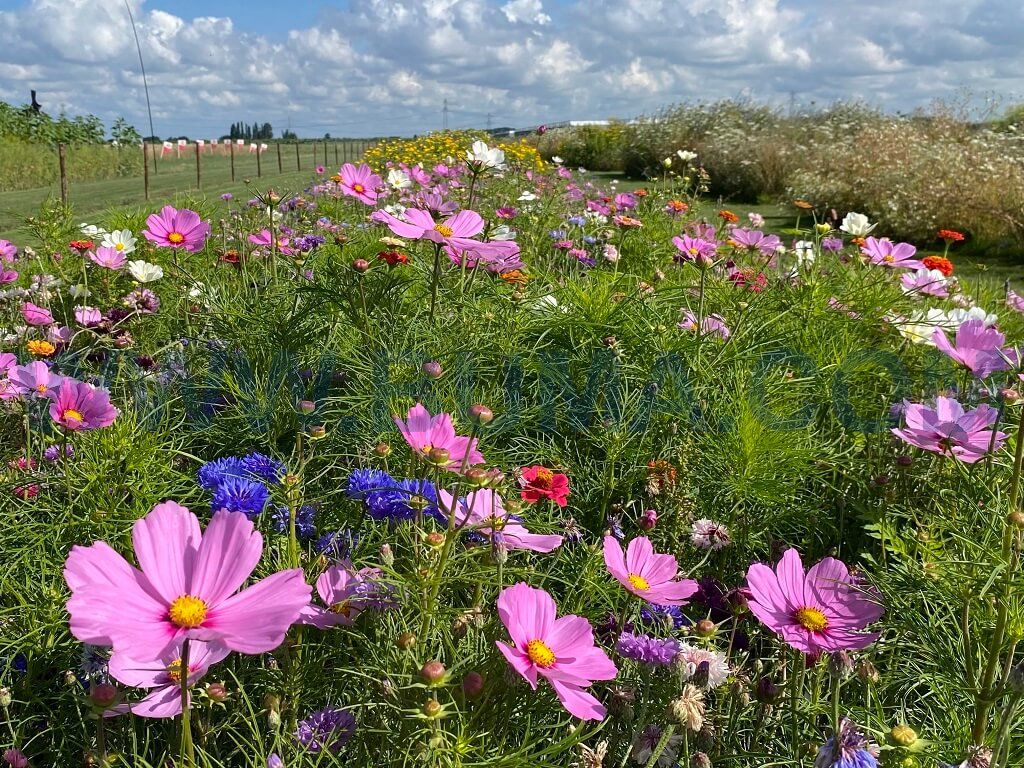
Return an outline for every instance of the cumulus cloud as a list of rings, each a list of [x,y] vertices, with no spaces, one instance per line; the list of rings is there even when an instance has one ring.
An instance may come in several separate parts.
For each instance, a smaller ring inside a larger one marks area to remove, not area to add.
[[[235,120],[270,121],[279,130],[289,125],[305,136],[408,134],[439,128],[446,99],[452,126],[508,125],[522,127],[561,120],[635,116],[674,102],[741,95],[777,104],[860,98],[903,111],[969,89],[982,97],[994,92],[1013,102],[1024,90],[1024,6],[1017,0],[842,0],[824,4],[817,0],[635,0],[351,0],[341,8],[324,3],[314,25],[252,30],[257,8],[244,26],[218,12],[215,1],[203,17],[182,18],[169,0],[131,0],[146,63],[157,134],[216,136]],[[134,37],[122,0],[24,0],[17,8],[0,12],[0,99],[22,103],[34,87],[48,112],[95,113],[109,123],[119,114],[145,129],[145,102]]]

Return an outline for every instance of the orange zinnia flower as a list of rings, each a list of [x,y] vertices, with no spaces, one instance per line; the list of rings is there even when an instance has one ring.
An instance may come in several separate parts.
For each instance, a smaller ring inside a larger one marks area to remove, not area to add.
[[[934,269],[940,271],[945,277],[949,277],[954,272],[954,267],[951,261],[947,258],[936,255],[931,255],[922,259],[922,262],[929,270]]]
[[[718,217],[724,221],[730,223],[735,223],[739,221],[739,217],[734,213],[725,209],[723,209],[718,212]]]
[[[940,229],[937,234],[939,238],[948,242],[959,242],[965,240],[965,235],[959,231],[946,229]]]
[[[55,346],[49,342],[44,340],[30,340],[27,345],[28,351],[33,355],[39,357],[48,357],[54,354],[56,350]]]

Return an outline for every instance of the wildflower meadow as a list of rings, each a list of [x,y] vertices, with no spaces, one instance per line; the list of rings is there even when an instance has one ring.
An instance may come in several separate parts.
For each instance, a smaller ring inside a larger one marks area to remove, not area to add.
[[[61,766],[308,768],[327,766],[566,767],[1008,768],[1024,764],[1024,583],[1021,576],[1024,452],[1024,295],[957,264],[963,234],[944,221],[919,244],[895,238],[867,213],[792,202],[793,227],[771,228],[760,214],[705,201],[713,179],[693,147],[676,145],[647,186],[625,189],[517,142],[502,146],[454,132],[376,145],[361,162],[310,169],[308,182],[288,189],[250,182],[248,195],[175,198],[82,221],[68,211],[36,220],[23,240],[0,240],[0,393],[4,459],[0,498],[0,754],[9,768]]]

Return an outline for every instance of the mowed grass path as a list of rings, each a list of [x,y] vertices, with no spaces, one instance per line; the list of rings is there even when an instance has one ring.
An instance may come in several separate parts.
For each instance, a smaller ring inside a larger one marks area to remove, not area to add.
[[[279,172],[276,148],[274,144],[260,157],[258,170],[256,155],[241,150],[235,154],[235,182],[231,181],[231,163],[229,154],[201,154],[201,187],[196,187],[196,162],[192,147],[179,158],[172,156],[157,160],[157,171],[153,173],[150,159],[150,195],[148,204],[154,206],[166,204],[178,193],[202,193],[214,200],[226,192],[248,198],[250,189],[245,182],[249,181],[258,189],[272,187],[283,192],[303,190],[312,180],[317,163],[335,170],[339,163],[356,158],[356,151],[366,146],[366,142],[353,142],[346,153],[344,147],[338,146],[338,163],[335,162],[334,143],[328,142],[328,162],[324,162],[323,144],[317,144],[314,164],[313,143],[299,144],[301,170],[297,170],[295,144],[281,145],[281,172]],[[79,221],[88,222],[98,214],[112,208],[146,206],[142,176],[91,182],[73,182],[69,184],[69,200]],[[59,184],[34,189],[0,193],[0,238],[15,240],[25,235],[19,231],[27,217],[38,215],[42,203],[49,197],[60,197]]]

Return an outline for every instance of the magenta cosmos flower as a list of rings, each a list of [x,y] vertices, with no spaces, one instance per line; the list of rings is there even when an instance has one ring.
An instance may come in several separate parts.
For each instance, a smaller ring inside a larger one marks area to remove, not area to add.
[[[443,514],[454,514],[456,525],[485,536],[508,550],[521,549],[544,553],[550,552],[562,544],[563,536],[531,533],[522,523],[521,519],[506,511],[500,495],[493,490],[485,488],[471,491],[467,497],[460,498],[456,504],[453,495],[442,489],[437,490]]]
[[[766,234],[762,231],[740,228],[735,228],[729,233],[729,238],[736,247],[753,251],[755,250],[766,256],[774,253],[781,244],[779,236]]]
[[[278,572],[239,592],[261,558],[263,539],[243,513],[221,510],[215,513],[204,534],[194,513],[174,502],[163,502],[133,526],[133,544],[140,568],[134,567],[104,542],[72,548],[63,574],[73,594],[67,604],[72,634],[82,642],[108,647],[139,661],[159,661],[182,639],[196,639],[214,643],[240,653],[255,654],[271,651],[283,641],[285,634],[309,602],[311,591],[300,568]]]
[[[305,608],[299,618],[297,623],[311,625],[321,629],[325,629],[335,626],[351,626],[365,608],[378,604],[374,599],[379,590],[377,582],[383,576],[379,568],[363,568],[356,571],[348,561],[327,568],[317,579],[316,588],[319,596],[326,608],[311,604]]]
[[[147,228],[142,233],[144,237],[160,247],[181,248],[195,253],[203,248],[210,229],[209,223],[203,221],[196,212],[186,209],[178,210],[171,206],[165,206],[159,214],[152,214],[146,219]]]
[[[944,331],[938,328],[933,332],[932,339],[937,348],[957,363],[968,369],[976,378],[984,378],[994,372],[1007,369],[1008,365],[1001,352],[1006,337],[995,328],[987,327],[982,319],[973,319],[963,322],[958,328],[955,335],[955,344],[951,344]]]
[[[51,418],[58,424],[71,431],[84,431],[106,427],[113,423],[119,413],[117,409],[111,405],[108,391],[87,383],[68,378],[64,378],[56,389],[49,389],[45,394],[52,400],[49,410]]]
[[[33,326],[47,326],[54,323],[54,319],[51,313],[48,309],[38,306],[31,302],[23,302],[21,309],[22,315],[26,323]]]
[[[989,452],[990,447],[994,450],[999,450],[1008,435],[997,431],[993,437],[993,427],[999,412],[985,403],[970,411],[965,411],[962,405],[955,399],[938,396],[933,409],[924,404],[904,402],[904,413],[905,427],[892,429],[893,434],[908,443],[924,450],[956,458],[965,463],[975,463]]]
[[[699,237],[692,237],[686,233],[671,240],[681,254],[676,260],[693,262],[702,267],[709,266],[713,263],[717,253],[717,244]]]
[[[45,396],[52,391],[59,388],[64,380],[62,376],[52,373],[47,363],[43,361],[34,361],[25,365],[14,365],[8,371],[8,378],[16,391],[22,394],[32,393],[38,396]]]
[[[118,704],[104,711],[104,716],[109,717],[129,713],[142,717],[157,718],[167,718],[174,717],[181,713],[182,646],[184,641],[180,639],[175,642],[156,660],[136,660],[123,653],[114,653],[110,660],[108,670],[111,677],[124,684],[132,687],[150,689],[150,693],[138,702]],[[206,673],[210,667],[226,658],[231,651],[220,644],[194,640],[189,640],[188,686],[194,686]]]
[[[400,219],[384,211],[377,211],[372,218],[387,224],[391,231],[400,237],[415,239],[424,239],[453,247],[457,252],[480,244],[471,239],[483,230],[484,222],[481,216],[473,211],[465,210],[436,223],[430,212],[416,208],[407,208],[404,213],[405,220]]]
[[[704,335],[714,335],[724,340],[731,336],[731,331],[721,316],[716,314],[711,314],[702,319],[701,326],[701,333]],[[697,329],[697,319],[695,314],[691,310],[685,309],[682,313],[683,318],[676,326],[683,330],[692,331]]]
[[[877,601],[868,597],[863,588],[859,589],[844,563],[828,556],[805,573],[799,553],[791,548],[784,553],[775,570],[764,564],[754,563],[748,569],[747,580],[752,599],[748,606],[758,619],[793,648],[808,654],[865,648],[877,639],[878,633],[866,633],[862,630],[881,616],[883,609]]]
[[[861,250],[868,258],[870,263],[890,268],[920,269],[925,266],[922,261],[915,259],[916,247],[907,243],[894,243],[887,238],[867,237]]]
[[[498,615],[512,639],[512,646],[497,640],[497,646],[513,669],[521,675],[536,689],[539,675],[547,679],[564,707],[574,716],[584,720],[599,720],[604,718],[606,710],[595,697],[583,690],[597,680],[613,680],[618,672],[615,665],[603,650],[595,645],[592,627],[585,618],[573,615],[557,617],[556,604],[548,593],[524,583],[518,583],[501,591],[497,601]]]
[[[655,553],[648,537],[639,537],[632,540],[624,554],[620,543],[612,536],[605,536],[604,541],[604,558],[607,569],[628,591],[650,603],[661,605],[681,605],[699,590],[698,582],[690,579],[674,581],[678,571],[677,561],[672,555]]]
[[[452,471],[460,471],[463,465],[468,466],[483,463],[484,459],[476,448],[477,440],[456,435],[450,415],[445,413],[432,416],[421,403],[417,403],[408,413],[405,421],[397,416],[393,418],[406,441],[418,456],[424,458],[435,448],[447,450],[450,458],[447,468]]]
[[[378,197],[378,191],[383,185],[381,177],[373,173],[370,167],[364,163],[357,167],[350,163],[345,163],[340,170],[340,184],[343,194],[354,197],[368,205],[374,205]]]

